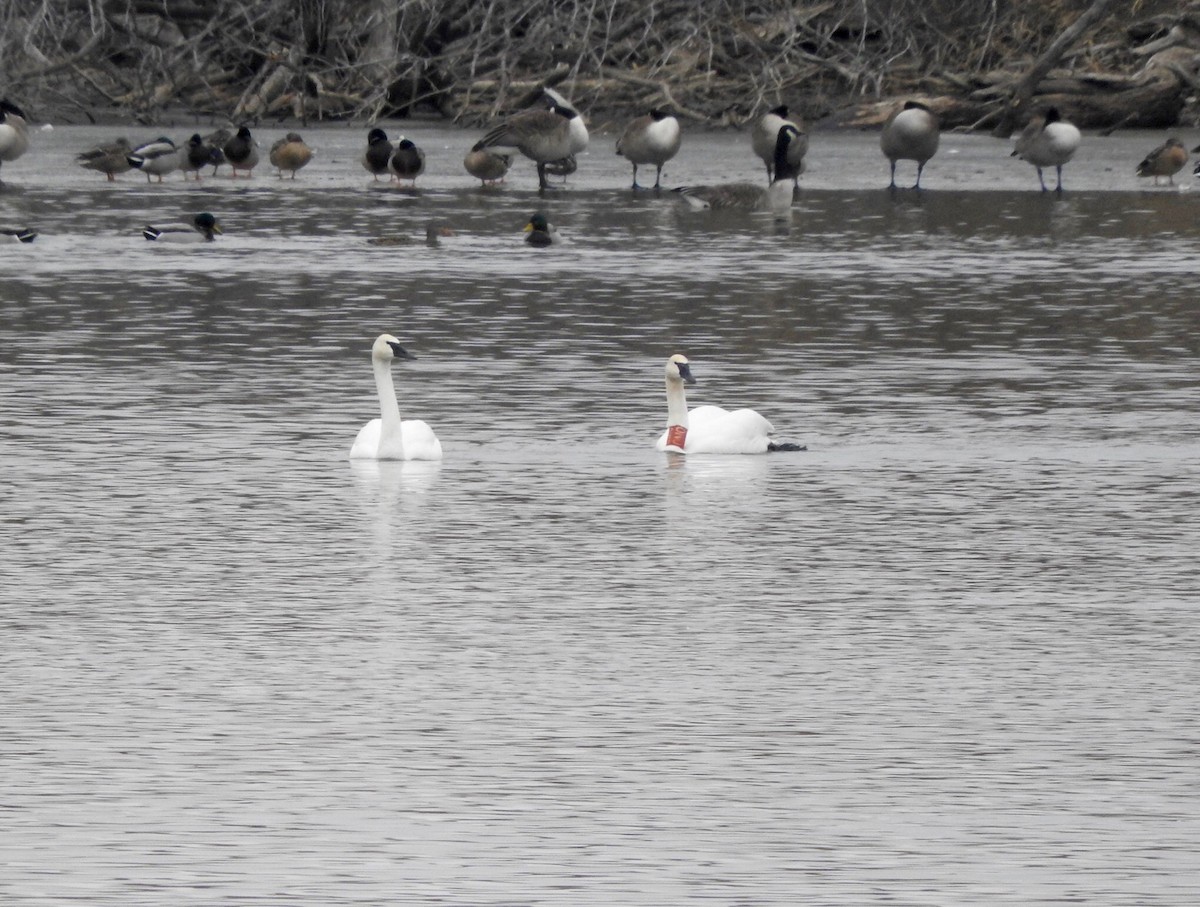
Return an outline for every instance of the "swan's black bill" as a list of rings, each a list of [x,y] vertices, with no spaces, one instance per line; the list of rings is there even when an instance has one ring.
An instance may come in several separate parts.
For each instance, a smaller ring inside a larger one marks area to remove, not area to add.
[[[677,367],[681,378],[685,384],[692,385],[697,384],[690,370],[690,365],[683,363],[678,363]]]
[[[407,352],[400,344],[391,342],[389,340],[388,344],[396,358],[412,360],[416,358],[415,356]]]

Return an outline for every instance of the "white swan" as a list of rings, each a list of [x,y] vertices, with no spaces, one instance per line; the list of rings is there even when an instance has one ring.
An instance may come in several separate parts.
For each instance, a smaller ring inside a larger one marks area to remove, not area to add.
[[[391,364],[394,358],[407,359],[415,358],[406,352],[394,336],[382,333],[372,345],[372,363],[380,404],[381,418],[372,420],[360,430],[350,451],[350,459],[411,460],[441,460],[442,450],[440,442],[428,424],[420,420],[401,420],[397,398],[391,374]]]
[[[665,370],[668,411],[668,428],[656,441],[656,450],[681,453],[756,454],[779,450],[802,450],[806,448],[794,444],[773,442],[770,436],[774,430],[772,424],[756,411],[745,408],[731,411],[715,406],[707,405],[688,410],[683,385],[696,383],[691,373],[688,358],[677,353],[668,360]]]

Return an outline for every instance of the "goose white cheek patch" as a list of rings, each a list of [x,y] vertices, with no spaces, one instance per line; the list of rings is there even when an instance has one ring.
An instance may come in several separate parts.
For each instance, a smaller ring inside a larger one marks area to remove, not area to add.
[[[687,427],[680,425],[673,425],[668,428],[666,443],[666,447],[675,447],[681,450],[685,450],[685,445],[687,433]]]

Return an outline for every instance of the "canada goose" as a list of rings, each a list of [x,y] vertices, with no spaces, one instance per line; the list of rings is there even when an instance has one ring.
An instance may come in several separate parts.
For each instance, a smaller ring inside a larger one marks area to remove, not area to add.
[[[260,159],[260,155],[257,143],[253,139],[251,132],[247,127],[243,126],[237,132],[223,147],[224,156],[232,169],[232,178],[237,179],[239,170],[245,171],[248,178],[252,175],[252,171]]]
[[[664,369],[668,410],[667,429],[657,440],[656,449],[675,453],[758,454],[774,451],[798,451],[806,448],[792,443],[776,442],[770,438],[775,429],[767,419],[752,409],[726,410],[720,407],[708,405],[688,410],[684,385],[696,383],[690,369],[689,360],[680,353],[670,357]]]
[[[787,123],[779,128],[776,140],[773,169],[774,179],[765,191],[760,185],[747,182],[680,187],[674,190],[694,209],[769,210],[779,216],[790,210],[793,198],[794,165],[789,162],[788,149],[800,134],[794,125]]]
[[[486,186],[502,182],[511,165],[511,156],[495,152],[488,149],[473,149],[468,152],[464,158],[464,167],[470,175],[480,179],[482,184]]]
[[[939,148],[939,119],[926,105],[910,100],[889,116],[881,132],[880,143],[883,154],[888,158],[891,168],[890,188],[896,188],[895,177],[897,160],[915,160],[918,166],[916,181],[913,188],[919,189],[923,167]]]
[[[1166,142],[1150,152],[1138,166],[1136,172],[1139,177],[1153,176],[1154,180],[1154,185],[1158,186],[1160,177],[1167,176],[1169,185],[1173,185],[1173,175],[1178,172],[1186,165],[1189,156],[1186,148],[1177,138],[1169,138]]]
[[[38,236],[37,232],[28,228],[15,229],[11,228],[0,228],[0,235],[5,235],[10,237],[15,241],[23,243],[32,243]]]
[[[589,141],[586,127],[577,111],[548,95],[550,108],[529,110],[515,114],[488,132],[471,150],[476,151],[487,149],[514,150],[536,162],[540,189],[550,188],[546,178],[546,164],[563,160],[585,150]]]
[[[284,171],[291,171],[291,179],[295,179],[297,171],[307,165],[313,157],[312,149],[304,142],[300,135],[294,132],[289,132],[285,137],[274,142],[269,151],[269,163],[278,170],[278,177],[282,180]]]
[[[349,454],[351,459],[439,460],[443,457],[440,442],[428,424],[420,420],[402,420],[390,367],[394,359],[415,359],[400,344],[397,338],[389,334],[381,334],[372,345],[372,365],[380,407],[381,417],[368,422],[358,433]]]
[[[400,181],[409,180],[414,188],[417,177],[425,170],[425,154],[415,143],[408,139],[402,137],[398,142],[389,162],[389,166],[394,179]]]
[[[24,113],[21,109],[6,99],[0,99],[0,165],[7,161],[13,161],[20,157],[29,149],[29,133]]]
[[[127,139],[122,137],[109,144],[97,146],[79,154],[75,160],[83,167],[105,174],[108,181],[115,181],[115,175],[129,171],[131,167],[127,157],[133,151]]]
[[[803,160],[808,150],[808,139],[799,122],[788,119],[788,106],[780,105],[769,111],[756,121],[751,131],[751,142],[754,153],[762,159],[766,167],[769,184],[775,179],[775,147],[780,128],[787,124],[796,130],[796,138],[789,144],[787,159],[794,183],[803,171]]]
[[[146,240],[176,243],[189,243],[212,242],[215,234],[224,232],[212,214],[205,212],[196,215],[190,225],[172,225],[161,229],[147,224],[141,232]]]
[[[1012,156],[1017,156],[1036,167],[1042,191],[1048,191],[1042,175],[1043,168],[1052,166],[1056,167],[1057,179],[1056,192],[1062,193],[1062,166],[1071,160],[1081,141],[1080,132],[1074,125],[1062,120],[1057,108],[1050,107],[1043,116],[1034,117],[1017,138]]]
[[[214,167],[214,175],[219,162],[216,156],[217,150],[197,133],[191,136],[180,153],[180,168],[184,173],[185,181],[188,173],[194,173],[196,182],[201,180],[201,169],[210,165]]]
[[[626,157],[633,166],[633,190],[641,188],[637,181],[638,164],[654,164],[656,168],[656,181],[653,188],[658,190],[661,185],[661,174],[663,165],[677,154],[681,145],[681,130],[677,118],[657,108],[651,110],[647,115],[637,118],[630,122],[616,143],[616,154]]]
[[[127,155],[127,160],[131,167],[141,170],[146,176],[149,184],[152,176],[156,176],[161,184],[164,176],[178,169],[180,163],[178,150],[173,142],[164,136],[157,139],[140,145]]]
[[[394,146],[388,139],[386,133],[381,128],[374,128],[369,131],[367,138],[367,147],[362,159],[363,167],[373,175],[376,182],[380,175],[389,173],[390,161],[394,151]]]
[[[557,230],[549,223],[545,214],[539,211],[533,214],[524,229],[526,235],[525,242],[531,245],[541,247],[559,243],[561,239]]]

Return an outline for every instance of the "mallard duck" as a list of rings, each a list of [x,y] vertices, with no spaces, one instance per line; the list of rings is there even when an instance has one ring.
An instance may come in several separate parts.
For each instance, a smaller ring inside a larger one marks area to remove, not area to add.
[[[549,223],[545,214],[539,211],[533,214],[524,229],[526,234],[525,241],[529,244],[535,246],[547,246],[559,243],[561,238],[557,230]]]
[[[616,154],[629,160],[633,168],[633,190],[641,188],[637,181],[638,164],[654,164],[656,168],[656,181],[653,188],[658,190],[661,185],[661,174],[663,165],[677,154],[681,145],[681,130],[677,118],[662,110],[655,108],[647,114],[630,122],[616,143]]]
[[[232,177],[236,179],[239,171],[245,171],[248,178],[252,175],[252,171],[259,161],[260,157],[258,146],[248,128],[243,125],[237,132],[223,147],[224,156],[232,169]]]
[[[511,156],[486,149],[473,150],[468,152],[464,158],[464,167],[470,175],[480,179],[484,186],[491,185],[502,182],[511,165]]]
[[[190,225],[175,225],[159,228],[149,225],[143,228],[142,233],[145,240],[176,243],[189,243],[212,242],[215,235],[223,232],[219,224],[211,213],[204,212],[196,215]]]
[[[409,180],[415,188],[416,177],[425,171],[425,154],[414,142],[406,138],[402,137],[397,143],[394,151],[389,161],[389,167],[392,174],[392,178],[398,181]]]
[[[779,216],[790,210],[793,198],[793,184],[795,173],[788,157],[788,150],[792,142],[798,139],[799,133],[794,125],[787,123],[779,128],[776,142],[773,169],[774,179],[766,190],[758,184],[745,182],[681,187],[675,190],[691,207],[699,209],[770,210]]]
[[[512,149],[536,162],[540,189],[550,188],[545,176],[548,163],[567,159],[587,148],[588,136],[586,127],[577,111],[548,95],[550,108],[523,111],[513,115],[487,133],[471,150],[476,151],[488,149]]]
[[[803,162],[808,146],[808,139],[799,122],[788,118],[789,108],[783,104],[770,110],[756,121],[751,131],[751,143],[754,153],[762,159],[765,165],[769,183],[775,180],[775,148],[779,130],[787,124],[795,129],[795,138],[788,145],[788,166],[793,174],[792,178],[794,183],[803,171]]]
[[[0,99],[0,166],[4,162],[16,160],[29,149],[29,132],[24,113],[21,109],[6,99]]]
[[[1062,120],[1057,108],[1050,107],[1043,116],[1034,117],[1017,138],[1012,156],[1016,156],[1035,166],[1043,192],[1048,191],[1043,178],[1042,170],[1046,167],[1055,166],[1057,175],[1056,193],[1062,193],[1062,166],[1070,161],[1080,145],[1081,137],[1080,131],[1073,124]]]
[[[10,237],[15,241],[23,243],[31,243],[37,238],[38,233],[32,229],[26,228],[15,229],[11,228],[0,228],[0,235],[5,235]]]
[[[221,128],[216,130],[204,137],[203,143],[212,149],[213,177],[217,176],[220,165],[227,163],[223,149],[233,135],[230,130]]]
[[[110,144],[96,146],[77,155],[77,162],[83,167],[105,174],[108,181],[115,181],[115,176],[132,169],[127,157],[133,152],[128,140],[122,136]]]
[[[192,135],[180,153],[180,169],[184,172],[185,181],[188,173],[194,173],[196,182],[201,180],[200,170],[207,166],[214,166],[214,175],[218,164],[223,158],[223,153],[218,160],[218,149],[211,145],[197,133]]]
[[[1185,167],[1189,156],[1186,148],[1177,138],[1169,138],[1166,142],[1150,152],[1138,166],[1136,172],[1139,177],[1153,176],[1154,180],[1154,185],[1158,185],[1160,177],[1167,176],[1169,185],[1173,185],[1173,175]]]
[[[447,225],[437,222],[430,222],[425,226],[424,239],[425,244],[431,247],[439,247],[441,238],[455,236],[454,231]],[[392,246],[411,245],[417,241],[414,237],[404,234],[375,237],[366,240],[369,244],[377,246]]]
[[[910,100],[891,114],[885,123],[880,138],[881,150],[890,162],[891,172],[890,188],[895,188],[896,164],[898,160],[915,160],[918,166],[916,181],[913,188],[919,189],[923,167],[936,152],[939,144],[939,119],[926,105]]]
[[[380,176],[389,173],[390,161],[395,149],[392,143],[388,139],[386,133],[381,128],[372,128],[368,134],[367,139],[368,144],[362,160],[364,168],[374,176],[376,182]]]
[[[295,179],[297,171],[307,165],[313,157],[313,151],[303,140],[300,135],[294,132],[290,132],[283,138],[273,143],[269,152],[269,163],[279,171],[279,177],[283,178],[283,171],[291,171],[291,179]]]
[[[164,176],[179,169],[180,163],[179,151],[173,142],[164,136],[136,147],[126,158],[130,166],[143,172],[147,176],[148,184],[155,175],[161,184]]]
[[[708,405],[688,410],[684,385],[695,385],[688,358],[679,353],[670,357],[664,369],[668,410],[667,429],[657,440],[656,449],[673,453],[758,454],[774,451],[802,451],[804,447],[796,444],[772,441],[774,428],[768,419],[751,409],[726,410],[720,407]]]

